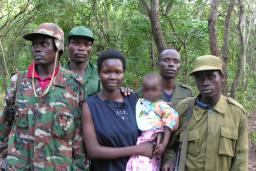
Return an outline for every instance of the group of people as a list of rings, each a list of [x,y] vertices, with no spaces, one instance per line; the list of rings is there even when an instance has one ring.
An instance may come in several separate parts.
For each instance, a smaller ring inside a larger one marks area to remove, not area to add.
[[[101,52],[97,60],[97,66],[90,62],[90,56],[94,41],[94,36],[91,30],[82,26],[72,28],[68,35],[67,46],[69,62],[62,67],[59,62],[60,58],[64,51],[64,34],[61,28],[53,23],[43,23],[33,32],[22,37],[32,43],[32,48],[33,61],[25,71],[19,71],[12,76],[10,86],[6,94],[4,109],[0,116],[0,153],[7,153],[0,158],[1,168],[5,170],[38,170],[57,171],[76,170],[109,171],[221,171],[237,170],[246,171],[248,159],[248,145],[247,122],[245,111],[239,103],[232,99],[221,94],[222,72],[222,62],[219,57],[208,55],[197,57],[193,63],[193,69],[190,74],[194,77],[199,93],[193,98],[191,88],[177,82],[176,78],[181,67],[181,56],[175,49],[166,49],[160,53],[158,61],[159,73],[150,73],[145,76],[141,87],[137,93],[122,87],[122,83],[125,78],[126,66],[126,60],[123,54],[116,50],[111,49]]]

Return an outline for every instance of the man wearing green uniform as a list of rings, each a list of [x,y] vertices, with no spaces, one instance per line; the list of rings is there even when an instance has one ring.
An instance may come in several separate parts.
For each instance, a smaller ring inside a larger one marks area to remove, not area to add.
[[[84,89],[85,84],[82,78],[78,75],[72,72],[62,68],[59,64],[59,59],[64,50],[64,34],[62,30],[58,25],[51,23],[43,23],[33,32],[25,35],[24,39],[32,42],[32,52],[34,60],[27,70],[16,74],[11,77],[11,85],[6,94],[4,110],[0,116],[0,143],[3,144],[8,140],[8,149],[6,161],[6,165],[0,167],[9,170],[43,170],[47,171],[60,170],[86,170],[86,166],[85,155],[82,137],[81,124],[81,105],[85,98]]]
[[[177,103],[187,97],[191,97],[192,93],[191,89],[187,86],[176,81],[176,78],[179,72],[181,66],[180,55],[175,49],[166,49],[160,53],[157,64],[159,68],[160,74],[162,78],[163,82],[163,90],[162,94],[160,98],[164,101],[167,102],[174,107],[178,104]],[[139,96],[143,95],[142,94],[141,89],[139,89],[138,92]]]
[[[70,59],[69,63],[64,66],[65,68],[75,72],[81,76],[84,80],[86,84],[86,92],[87,96],[90,96],[98,92],[101,88],[101,84],[98,75],[96,66],[91,63],[90,60],[90,55],[91,53],[94,40],[94,36],[91,30],[87,28],[82,26],[78,26],[71,29],[68,36],[68,44],[67,48],[68,48],[69,59]]]
[[[247,171],[248,157],[248,145],[247,122],[247,118],[244,110],[242,106],[232,98],[226,97],[221,94],[222,72],[222,62],[220,58],[212,55],[207,55],[196,58],[193,64],[193,70],[191,74],[195,79],[196,84],[200,93],[197,97],[188,98],[182,101],[178,104],[177,109],[180,115],[180,125],[174,137],[171,142],[175,143],[175,142],[179,143],[178,157],[176,161],[176,169],[180,171],[236,171]],[[163,168],[164,171],[168,170],[172,171],[172,168]]]
[[[159,57],[158,61],[158,65],[163,82],[163,93],[161,97],[161,99],[167,102],[170,102],[173,107],[175,107],[179,101],[180,101],[187,97],[191,97],[192,96],[192,92],[190,88],[183,84],[176,82],[176,78],[179,72],[181,65],[181,59],[179,52],[178,52],[174,49],[167,49],[163,51],[162,51]]]

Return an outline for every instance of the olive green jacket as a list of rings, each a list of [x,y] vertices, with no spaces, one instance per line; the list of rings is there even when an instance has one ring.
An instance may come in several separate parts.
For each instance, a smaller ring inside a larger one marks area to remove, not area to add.
[[[231,98],[221,96],[212,110],[205,110],[195,105],[193,107],[193,112],[189,127],[187,153],[186,161],[179,161],[181,162],[185,162],[186,167],[186,171],[247,171],[248,157],[248,145],[247,122],[247,117],[243,108],[240,104]],[[180,115],[180,126],[170,143],[171,144],[177,142],[181,145],[184,139],[186,111],[187,111],[190,104],[195,102],[195,98],[188,98],[178,103],[177,110]]]

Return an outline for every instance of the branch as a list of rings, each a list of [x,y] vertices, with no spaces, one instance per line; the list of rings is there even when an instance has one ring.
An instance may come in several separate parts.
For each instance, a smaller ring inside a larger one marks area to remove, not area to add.
[[[185,47],[186,46],[186,42],[183,40],[182,39],[177,33],[171,20],[168,16],[169,15],[163,14],[161,15],[166,18],[169,23],[172,30],[175,36],[176,37],[177,37],[180,43]]]
[[[148,5],[146,1],[144,0],[140,0],[141,4],[142,3],[144,8],[149,15],[151,12],[151,10]]]
[[[17,14],[10,20],[7,19],[5,23],[0,27],[0,31],[1,30],[9,24],[11,23],[18,17],[22,14],[26,12],[26,10],[29,5],[29,1],[27,1],[26,6],[22,9],[24,10],[20,10],[18,14]]]

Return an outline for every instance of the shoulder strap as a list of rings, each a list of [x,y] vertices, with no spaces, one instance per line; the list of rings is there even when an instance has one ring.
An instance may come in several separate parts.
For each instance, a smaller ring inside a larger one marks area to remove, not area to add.
[[[193,104],[195,104],[191,102],[189,105],[189,106],[186,112],[185,129],[185,134],[181,147],[181,149],[179,157],[180,157],[179,159],[180,163],[179,161],[178,171],[185,171],[186,158],[187,154],[188,137],[189,127],[192,116],[193,110]]]

